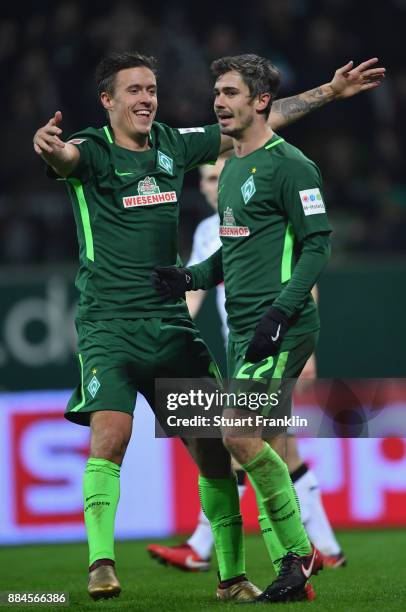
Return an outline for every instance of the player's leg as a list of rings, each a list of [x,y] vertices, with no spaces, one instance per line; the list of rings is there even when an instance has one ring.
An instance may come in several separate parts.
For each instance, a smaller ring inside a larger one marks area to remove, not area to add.
[[[103,322],[82,322],[79,326],[79,358],[81,381],[69,402],[65,415],[68,420],[84,425],[90,425],[91,431],[90,451],[83,479],[84,514],[89,546],[89,579],[88,592],[95,599],[113,597],[120,593],[121,588],[115,573],[114,532],[115,517],[120,493],[120,468],[132,431],[132,415],[136,394],[135,389],[126,382],[126,372],[121,363],[122,359],[115,338],[117,322],[111,321],[108,326]]]
[[[245,576],[245,560],[242,523],[236,477],[231,467],[231,457],[222,442],[221,438],[189,438],[184,441],[188,450],[199,468],[199,492],[202,508],[211,526],[219,569],[220,583],[220,588],[225,591],[217,595],[229,595],[228,587],[232,587],[236,580],[243,584]],[[188,346],[185,352],[190,356],[186,376],[193,378],[198,378],[216,375],[219,380],[221,376],[211,355],[195,329],[185,335]],[[240,589],[241,599],[258,593],[250,588],[248,590]]]
[[[168,564],[183,570],[193,572],[202,572],[210,569],[212,551],[214,544],[214,539],[209,521],[201,508],[199,509],[198,522],[194,531],[190,537],[185,541],[177,545],[170,546],[159,544],[148,544],[147,549],[151,556],[153,558],[164,564]],[[236,474],[238,487],[238,493],[240,501],[247,488],[245,483],[246,475],[244,471],[239,468],[238,464],[234,464],[233,468]]]
[[[276,574],[279,573],[281,562],[287,551],[281,543],[269,517],[261,497],[256,494],[258,511],[258,521],[267,551],[270,557]],[[286,451],[286,444],[285,439],[286,437],[283,433],[265,440],[280,457],[285,461]]]
[[[338,543],[325,511],[322,500],[318,481],[315,474],[300,457],[297,441],[294,435],[287,435],[287,462],[289,471],[298,496],[301,512],[303,522],[309,537],[312,542],[322,554],[325,567],[337,568],[346,564],[346,559]]]
[[[220,580],[224,583],[237,578],[245,576],[245,563],[242,526],[236,477],[231,468],[230,456],[219,438],[188,438],[183,441],[199,469],[199,494],[203,510],[210,523],[218,559]]]
[[[229,454],[220,439],[190,439],[185,441],[188,449],[199,469],[199,494],[203,510],[209,521],[213,536],[218,564],[218,572],[220,580],[217,590],[217,597],[222,600],[250,601],[259,596],[262,592],[246,579],[243,533],[236,476],[231,469],[231,463]]]
[[[260,591],[245,579],[245,558],[242,526],[236,477],[231,468],[231,459],[220,438],[188,438],[183,442],[199,468],[199,492],[203,510],[211,525],[219,568],[220,584],[217,593],[219,598],[245,600],[254,598]],[[159,353],[160,367],[156,377],[169,378],[206,378],[220,375],[212,357],[193,323],[189,319],[165,324],[160,331],[161,349]],[[152,392],[142,390],[144,395]]]
[[[198,567],[200,571],[208,570],[210,567],[210,562],[212,550],[214,543],[214,539],[212,533],[210,524],[201,507],[200,509],[198,517],[198,522],[194,531],[185,543],[185,547],[190,550],[195,557],[197,557],[194,561],[195,567]]]
[[[231,453],[247,472],[256,494],[265,539],[270,538],[268,549],[277,568],[280,566],[276,587],[266,593],[266,600],[274,601],[305,596],[304,589],[307,579],[320,568],[317,552],[313,550],[302,523],[297,498],[286,465],[277,452],[259,437],[253,438],[236,437],[232,432],[226,432],[224,440]],[[266,378],[274,383],[281,379],[281,389],[288,389],[282,395],[285,408],[290,405],[290,389],[283,383],[287,379],[297,377],[309,354],[313,351],[315,338],[310,335],[298,340],[286,341],[276,358],[269,358],[258,364],[244,364],[239,366],[237,354],[245,356],[245,347],[241,345],[232,347],[237,357],[234,371],[237,378],[259,377]],[[282,559],[274,558],[277,554],[282,555]],[[283,586],[279,579],[284,578]],[[227,409],[224,414],[228,416]],[[303,574],[300,567],[304,568]]]
[[[265,442],[260,437],[254,438],[239,438],[232,435],[226,435],[224,440],[227,447],[233,455],[241,464],[243,469],[247,472],[256,494],[260,512],[264,513],[270,528],[277,536],[282,546],[278,549],[284,557],[286,551],[291,551],[300,556],[306,555],[311,552],[311,545],[304,530],[301,520],[297,502],[286,465],[276,452]],[[281,561],[281,557],[272,559],[278,569]],[[227,410],[224,416],[231,417],[232,412]]]
[[[120,469],[131,434],[132,428],[132,416],[126,413],[107,411],[102,410],[92,413],[90,422],[91,432],[90,455],[86,467],[83,486],[85,504],[84,513],[89,545],[89,567],[90,573],[100,565],[110,565],[115,561],[114,546],[114,531],[115,517],[120,495]]]
[[[187,545],[197,557],[196,564],[201,563],[202,565],[201,570],[209,569],[209,565],[212,549],[214,545],[214,541],[210,524],[202,509],[200,509],[198,520],[198,523],[193,533],[186,542]],[[245,477],[245,472],[237,464],[233,464],[233,468],[236,473],[239,499],[241,500],[246,490]]]
[[[260,370],[269,380],[278,369],[277,375],[279,379],[287,365],[284,361],[285,354],[278,360],[267,359],[264,367],[256,363],[247,369],[245,362],[246,343],[229,341],[227,357],[228,361],[228,370],[235,379],[252,379],[260,366]],[[260,494],[251,477],[251,481],[254,486],[259,514],[258,520],[267,550],[272,561],[276,575],[279,571],[281,561],[288,550],[281,542],[273,525]],[[279,461],[278,455],[284,460],[286,456],[286,438],[284,434],[280,434],[267,441],[274,447],[269,450],[269,455],[276,460],[266,462],[270,471],[275,461],[282,467],[283,463]],[[265,447],[258,435],[251,442],[252,449],[258,453]],[[240,443],[231,430],[231,438],[225,442],[231,445]],[[244,463],[248,460],[247,456],[239,456],[236,461]],[[240,448],[230,449],[232,456],[239,452]],[[268,475],[268,482],[272,482],[273,478],[271,470]],[[247,438],[243,438],[241,442],[243,447]],[[285,489],[288,484],[285,480]],[[255,454],[251,454],[252,459]]]

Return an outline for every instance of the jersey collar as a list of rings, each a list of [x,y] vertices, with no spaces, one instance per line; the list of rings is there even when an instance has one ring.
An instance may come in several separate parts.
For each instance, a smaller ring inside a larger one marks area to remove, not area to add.
[[[110,125],[107,125],[103,126],[103,131],[106,139],[109,144],[114,144],[113,132]],[[153,148],[153,139],[152,128],[151,131],[149,135],[149,143]]]
[[[154,134],[154,130],[152,128],[149,137],[149,142],[151,146],[149,152],[154,154],[154,170],[159,172],[163,172],[172,176],[174,175],[174,160],[170,156],[158,149],[159,143],[158,144],[157,134]],[[103,128],[103,133],[107,141],[110,145],[114,143],[113,132],[110,125],[104,125]],[[156,141],[156,147],[153,142],[154,138]]]
[[[268,150],[284,142],[284,138],[280,137],[276,134],[275,133],[272,137],[264,147],[267,151]]]

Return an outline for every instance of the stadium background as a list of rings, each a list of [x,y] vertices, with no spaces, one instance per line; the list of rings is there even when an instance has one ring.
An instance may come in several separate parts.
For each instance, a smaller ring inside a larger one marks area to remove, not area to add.
[[[82,539],[81,479],[88,443],[88,431],[65,422],[61,416],[69,389],[76,383],[73,317],[77,296],[73,287],[77,249],[73,218],[63,189],[46,180],[41,163],[31,150],[34,131],[58,109],[63,111],[65,135],[88,125],[102,125],[105,120],[96,100],[92,71],[101,54],[113,50],[133,48],[156,55],[160,61],[159,88],[159,120],[181,127],[212,122],[210,60],[222,55],[250,51],[269,56],[283,72],[282,97],[328,82],[336,68],[353,59],[356,63],[377,55],[390,73],[378,91],[329,106],[284,131],[283,136],[302,149],[320,165],[325,181],[325,193],[334,230],[333,259],[320,284],[322,328],[318,359],[321,377],[403,377],[405,372],[406,300],[404,248],[406,229],[406,181],[403,173],[406,81],[398,48],[406,25],[405,0],[387,0],[386,4],[330,0],[263,0],[239,11],[239,2],[207,3],[192,11],[188,2],[97,2],[97,12],[92,2],[36,2],[34,7],[21,3],[3,8],[0,23],[0,63],[3,80],[2,149],[0,192],[0,463],[0,543]],[[302,452],[317,472],[332,522],[340,526],[406,525],[406,441],[399,438],[300,441]],[[134,437],[124,467],[117,533],[122,537],[158,536],[191,530],[198,511],[194,472],[177,441],[154,439],[153,418],[142,400],[137,409]],[[188,175],[183,193],[180,252],[187,259],[195,225],[210,212],[197,190],[197,173]],[[213,297],[209,296],[198,323],[224,363]],[[247,527],[257,528],[252,493],[242,502]],[[402,408],[406,403],[403,394],[393,400]]]

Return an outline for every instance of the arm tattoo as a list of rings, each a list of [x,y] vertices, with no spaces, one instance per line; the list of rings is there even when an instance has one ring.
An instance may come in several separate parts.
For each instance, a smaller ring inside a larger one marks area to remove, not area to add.
[[[288,121],[286,122],[293,121],[326,104],[331,98],[320,86],[304,93],[275,101],[272,106],[272,111],[280,114]]]

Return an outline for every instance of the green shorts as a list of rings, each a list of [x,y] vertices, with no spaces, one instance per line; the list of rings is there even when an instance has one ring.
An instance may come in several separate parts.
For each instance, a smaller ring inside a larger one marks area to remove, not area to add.
[[[91,411],[108,410],[123,412],[133,415],[138,390],[143,395],[154,410],[155,378],[197,378],[218,375],[218,369],[210,352],[201,338],[197,329],[190,319],[172,319],[150,318],[148,319],[120,319],[97,321],[78,321],[78,357],[80,372],[80,383],[69,400],[65,415],[68,420],[83,425],[89,425]]]
[[[257,363],[245,362],[245,356],[250,340],[238,341],[229,341],[227,359],[228,375],[234,389],[239,383],[234,382],[246,380],[247,384],[242,389],[249,391],[259,391],[264,390],[263,383],[267,383],[267,392],[280,392],[281,400],[277,408],[266,406],[260,412],[264,415],[271,413],[275,417],[291,414],[292,392],[295,381],[300,375],[307,361],[314,351],[317,343],[318,332],[291,337],[282,343],[280,352],[274,357],[270,356]],[[251,387],[250,380],[253,383]]]

